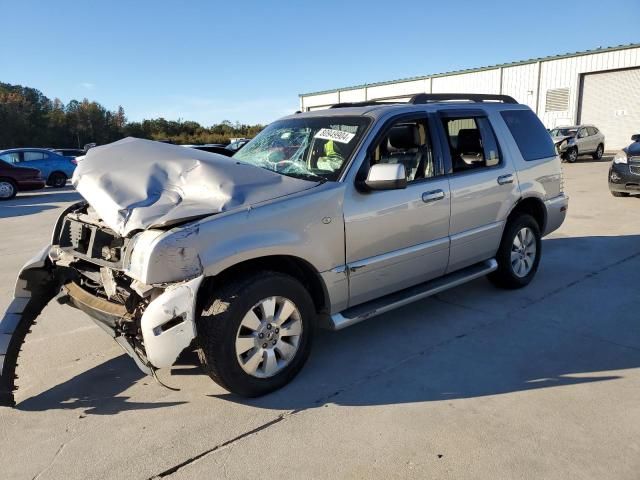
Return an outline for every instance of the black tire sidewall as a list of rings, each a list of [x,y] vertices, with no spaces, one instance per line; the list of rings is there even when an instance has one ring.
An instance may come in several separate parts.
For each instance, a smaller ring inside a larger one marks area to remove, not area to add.
[[[315,309],[310,296],[304,287],[294,278],[284,274],[272,272],[265,272],[242,285],[232,297],[223,319],[201,316],[200,322],[223,320],[218,326],[218,344],[214,346],[209,342],[200,342],[204,356],[215,361],[222,385],[232,392],[249,397],[259,396],[278,389],[290,382],[298,373],[308,358],[315,329]],[[273,296],[285,297],[294,303],[300,313],[303,328],[302,337],[293,361],[277,374],[268,378],[256,378],[246,373],[239,364],[235,349],[235,342],[238,329],[245,314],[256,304],[262,300]],[[206,329],[199,328],[199,334],[206,335]]]
[[[527,214],[522,214],[509,221],[505,229],[501,243],[496,258],[498,264],[498,268],[492,275],[492,280],[498,285],[504,288],[514,289],[523,287],[529,284],[536,274],[539,266],[542,252],[542,246],[540,229],[537,223],[533,217]],[[528,274],[523,277],[519,277],[513,272],[513,268],[511,262],[511,251],[514,239],[518,232],[525,227],[531,229],[534,235],[536,243],[536,255],[533,266]]]
[[[603,157],[604,149],[603,145],[601,144],[599,144],[597,148],[596,152],[594,152],[593,157],[594,159],[599,160]]]
[[[57,172],[55,172],[50,175],[49,181],[49,185],[55,188],[61,188],[65,186],[66,185],[67,177],[63,173]],[[60,181],[60,184],[58,184],[58,181]],[[60,180],[65,179],[62,181]]]
[[[566,157],[567,162],[571,163],[575,163],[577,161],[578,157],[578,153],[576,148],[574,147],[573,147],[567,152]],[[575,152],[575,158],[571,159],[571,153],[574,152]]]

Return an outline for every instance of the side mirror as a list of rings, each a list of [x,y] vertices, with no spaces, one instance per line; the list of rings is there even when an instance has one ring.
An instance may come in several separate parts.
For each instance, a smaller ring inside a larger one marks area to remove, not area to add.
[[[403,189],[407,187],[407,182],[405,168],[403,164],[374,164],[369,170],[365,184],[370,190],[382,190]]]
[[[631,140],[635,142],[636,142],[640,141],[640,134],[634,134],[633,136],[632,134]]]

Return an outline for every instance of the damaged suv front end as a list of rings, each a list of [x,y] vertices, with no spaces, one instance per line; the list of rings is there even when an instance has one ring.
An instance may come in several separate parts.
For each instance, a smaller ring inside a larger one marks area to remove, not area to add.
[[[86,200],[67,207],[56,223],[50,244],[24,266],[18,276],[13,299],[0,322],[0,405],[13,406],[17,362],[22,343],[44,307],[57,295],[57,301],[85,312],[129,354],[144,373],[152,375],[155,369],[170,366],[197,335],[195,325],[197,292],[204,278],[202,262],[192,239],[198,235],[198,221],[227,211],[237,210],[309,187],[310,182],[298,180],[199,151],[130,138],[92,150],[76,171],[73,184]]]

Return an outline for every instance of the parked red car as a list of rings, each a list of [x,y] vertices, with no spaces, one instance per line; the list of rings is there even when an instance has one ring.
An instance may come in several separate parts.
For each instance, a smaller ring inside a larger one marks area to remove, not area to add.
[[[42,177],[39,169],[16,166],[0,160],[0,200],[7,200],[15,197],[18,191],[37,190],[45,187],[45,181]]]

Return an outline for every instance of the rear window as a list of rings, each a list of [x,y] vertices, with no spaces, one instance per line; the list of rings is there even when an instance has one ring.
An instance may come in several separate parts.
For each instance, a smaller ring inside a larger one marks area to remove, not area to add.
[[[501,112],[501,114],[515,140],[524,160],[531,161],[555,156],[556,152],[553,143],[549,134],[533,111],[529,110],[507,110]]]

